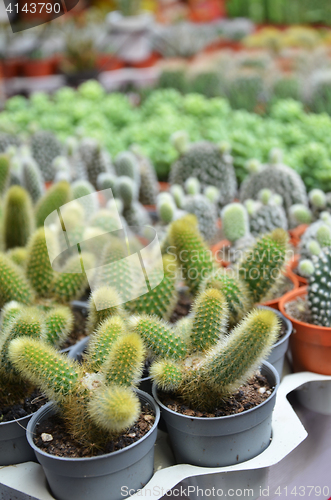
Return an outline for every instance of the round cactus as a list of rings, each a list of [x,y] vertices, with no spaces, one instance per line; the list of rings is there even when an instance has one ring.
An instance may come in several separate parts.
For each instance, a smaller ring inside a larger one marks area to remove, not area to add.
[[[221,214],[222,220],[222,226],[225,236],[230,242],[234,242],[245,236],[249,233],[249,223],[247,211],[244,205],[237,203],[231,203],[224,207]]]

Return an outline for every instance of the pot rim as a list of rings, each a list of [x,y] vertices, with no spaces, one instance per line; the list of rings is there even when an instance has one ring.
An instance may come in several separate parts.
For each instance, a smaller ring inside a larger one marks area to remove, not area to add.
[[[29,444],[35,452],[48,458],[61,461],[74,463],[75,462],[85,463],[89,461],[94,461],[102,459],[109,456],[118,456],[122,454],[127,450],[130,450],[148,438],[155,430],[158,425],[160,417],[160,409],[156,401],[147,393],[136,388],[135,391],[138,395],[143,395],[148,401],[155,411],[155,420],[153,425],[149,431],[141,438],[137,441],[126,447],[116,451],[92,457],[61,457],[42,451],[33,441],[31,427],[38,423],[39,419],[39,414],[42,410],[46,411],[53,408],[58,412],[59,410],[55,402],[51,401],[39,409],[33,416],[27,425],[26,434],[27,440]]]
[[[304,286],[297,289],[291,291],[284,295],[280,300],[279,304],[280,312],[293,323],[301,326],[308,327],[314,330],[320,330],[324,332],[331,332],[331,327],[320,326],[309,323],[304,322],[290,316],[285,310],[285,304],[293,301],[297,298],[307,294],[308,286]]]
[[[160,407],[170,413],[187,419],[196,421],[213,422],[222,420],[226,421],[230,419],[242,417],[246,414],[252,413],[253,411],[258,409],[267,404],[272,398],[276,397],[277,391],[280,384],[280,380],[279,375],[276,369],[267,361],[263,360],[261,363],[260,368],[265,367],[271,371],[274,376],[275,380],[274,389],[267,399],[258,405],[243,412],[235,414],[223,416],[215,417],[200,417],[185,415],[174,411],[170,409],[161,402],[158,397],[157,392],[157,387],[155,382],[153,382],[152,389],[152,393],[155,400]]]

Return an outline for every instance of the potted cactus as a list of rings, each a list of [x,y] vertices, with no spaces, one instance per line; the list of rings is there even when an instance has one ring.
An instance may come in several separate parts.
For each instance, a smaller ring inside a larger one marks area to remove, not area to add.
[[[177,462],[213,467],[230,465],[247,460],[263,451],[269,444],[271,432],[270,422],[279,378],[277,373],[271,365],[264,363],[259,375],[254,371],[268,354],[278,335],[279,325],[276,314],[269,310],[253,310],[228,335],[226,331],[230,315],[227,298],[219,289],[211,288],[201,293],[194,304],[192,317],[183,319],[172,328],[162,320],[145,315],[130,318],[130,323],[133,331],[141,335],[154,357],[150,372],[154,381],[153,394],[160,406],[168,431]],[[265,394],[264,401],[254,406],[250,400],[244,402],[245,408],[251,409],[235,414],[236,396],[240,399],[244,396],[246,382],[252,375],[259,378],[261,374],[269,388],[264,387],[258,392]]]
[[[32,415],[46,400],[36,389],[33,383],[28,383],[22,379],[18,371],[9,359],[9,346],[11,341],[22,336],[43,340],[47,345],[58,346],[62,343],[71,331],[73,323],[73,316],[69,308],[59,306],[43,311],[35,307],[25,306],[21,303],[13,301],[6,304],[1,311],[0,358],[0,444],[1,455],[0,464],[5,465],[14,464],[31,460],[35,460],[34,454],[26,439],[25,427]]]
[[[42,342],[24,337],[12,341],[9,347],[9,358],[22,377],[38,386],[53,401],[38,412],[31,420],[27,429],[27,438],[44,470],[53,495],[60,500],[75,498],[86,499],[92,496],[97,500],[121,498],[121,487],[126,484],[132,489],[139,490],[153,475],[153,451],[159,416],[159,410],[149,395],[135,389],[136,382],[141,376],[145,351],[143,342],[138,334],[129,332],[123,319],[118,314],[107,319],[93,335],[83,365],[69,359]],[[52,447],[47,446],[48,441],[43,440],[42,429],[50,429],[44,433],[51,435]]]
[[[292,322],[295,332],[290,339],[293,367],[294,371],[310,371],[327,375],[331,375],[331,330],[330,285],[331,247],[326,247],[310,259],[303,259],[300,264],[300,271],[308,278],[308,285],[293,291],[283,296],[279,304],[280,310]]]

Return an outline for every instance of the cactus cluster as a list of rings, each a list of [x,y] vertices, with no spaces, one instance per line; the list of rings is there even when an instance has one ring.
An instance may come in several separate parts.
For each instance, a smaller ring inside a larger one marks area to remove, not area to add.
[[[231,157],[228,145],[224,144],[217,145],[209,142],[204,142],[188,145],[185,140],[185,134],[183,137],[178,134],[174,139],[174,145],[180,153],[180,156],[171,167],[170,178],[171,184],[178,184],[182,186],[189,177],[194,177],[198,179],[203,189],[207,186],[216,186],[219,190],[219,205],[223,206],[231,202],[235,197],[237,189],[237,185],[232,156]]]
[[[240,200],[243,202],[248,199],[257,200],[260,190],[266,188],[271,188],[273,192],[282,196],[285,211],[288,215],[291,206],[298,203],[308,206],[308,199],[305,186],[299,174],[289,167],[283,164],[281,152],[277,150],[271,150],[269,158],[269,163],[258,168],[256,172],[251,173],[243,182],[240,189]]]
[[[73,316],[69,308],[59,306],[51,309],[45,312],[36,307],[27,306],[15,301],[11,301],[6,304],[1,311],[0,322],[1,326],[0,343],[0,374],[1,388],[0,392],[2,401],[6,401],[9,405],[13,404],[22,397],[26,397],[26,393],[27,387],[23,384],[17,366],[10,358],[9,352],[11,343],[13,340],[21,338],[28,339],[38,339],[47,345],[57,347],[61,345],[67,337],[71,331],[73,326]]]
[[[114,188],[116,198],[119,198],[123,204],[123,216],[129,226],[134,226],[138,227],[150,224],[151,220],[149,214],[142,204],[138,201],[139,193],[139,186],[136,185],[134,179],[126,175],[117,177]]]
[[[35,133],[31,138],[30,144],[33,156],[39,166],[41,173],[45,182],[54,181],[54,169],[52,165],[53,159],[62,154],[62,147],[60,143],[53,132],[42,130]]]
[[[174,393],[182,399],[189,406],[204,410],[212,410],[222,405],[222,400],[234,391],[251,376],[261,361],[269,352],[278,335],[279,326],[276,314],[268,310],[252,310],[228,335],[227,326],[229,316],[227,300],[219,289],[210,288],[201,293],[194,304],[190,321],[186,326],[185,336],[181,336],[178,326],[170,327],[162,320],[158,320],[144,315],[130,319],[132,330],[141,335],[155,359],[152,364],[150,373],[158,388]]]
[[[92,139],[83,139],[80,144],[79,149],[80,157],[84,163],[87,174],[88,180],[96,189],[97,185],[97,180],[100,173],[114,173],[113,164],[112,166],[110,155],[103,149],[102,149],[98,142]]]
[[[141,377],[145,356],[145,348],[142,340],[138,334],[129,331],[120,316],[112,316],[99,325],[91,337],[89,347],[82,366],[62,355],[44,342],[24,336],[14,340],[9,344],[8,353],[9,359],[22,378],[39,387],[48,397],[56,402],[64,419],[67,430],[78,442],[90,447],[100,446],[109,439],[117,436],[136,421],[140,413],[140,402],[133,389]]]

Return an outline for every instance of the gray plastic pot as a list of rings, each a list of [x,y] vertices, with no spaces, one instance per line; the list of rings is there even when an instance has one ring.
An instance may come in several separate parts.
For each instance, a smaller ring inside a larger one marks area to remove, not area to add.
[[[222,467],[232,465],[246,461],[262,453],[269,446],[271,435],[271,418],[276,398],[276,394],[279,384],[278,372],[269,362],[264,362],[260,370],[274,389],[269,398],[259,405],[241,413],[222,417],[204,418],[183,415],[169,409],[159,400],[155,383],[153,387],[153,396],[161,408],[162,416],[166,423],[171,443],[177,463],[185,463],[193,465],[208,467]]]
[[[89,336],[85,337],[87,338],[84,338],[78,342],[72,347],[70,349],[68,356],[69,358],[77,360],[79,356],[83,354],[84,350],[86,349],[89,341]],[[152,384],[151,377],[149,376],[145,376],[140,379],[139,385],[139,389],[142,391],[146,392],[151,395],[152,395]]]
[[[289,320],[279,311],[267,306],[259,306],[259,308],[266,309],[270,310],[277,314],[283,324],[285,323],[286,331],[282,338],[276,343],[274,345],[271,352],[268,357],[266,361],[273,365],[276,369],[280,378],[282,377],[283,368],[285,356],[288,348],[290,335],[291,335],[293,328],[291,321]]]
[[[36,457],[27,440],[26,435],[26,428],[29,421],[32,418],[33,414],[12,421],[0,423],[0,466],[12,465],[29,461],[36,461]]]
[[[123,449],[107,454],[95,457],[81,458],[67,458],[53,456],[42,451],[33,443],[33,437],[37,425],[57,412],[56,406],[51,402],[46,405],[36,412],[29,422],[27,429],[27,438],[30,445],[33,449],[39,462],[42,466],[52,493],[57,500],[70,500],[74,499],[85,500],[119,500],[125,498],[127,489],[132,493],[141,488],[149,481],[153,474],[154,458],[154,446],[157,434],[157,426],[160,415],[160,410],[151,396],[139,390],[136,390],[141,403],[149,403],[154,410],[156,418],[153,426],[147,434],[137,442]]]

